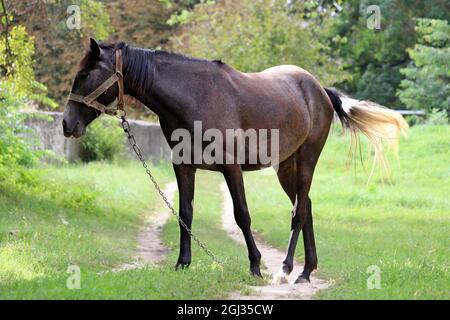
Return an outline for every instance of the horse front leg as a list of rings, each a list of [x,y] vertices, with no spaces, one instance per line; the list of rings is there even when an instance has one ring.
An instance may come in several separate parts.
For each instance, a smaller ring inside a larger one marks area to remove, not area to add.
[[[186,165],[174,165],[174,169],[177,181],[179,192],[179,212],[181,220],[191,229],[193,216],[193,204],[195,184],[195,176],[196,168]],[[179,257],[175,269],[186,268],[191,264],[191,239],[189,234],[185,228],[180,224],[180,248]]]
[[[248,255],[250,262],[250,271],[252,275],[262,277],[260,269],[260,265],[261,255],[254,240],[251,230],[251,220],[246,201],[244,185],[241,168],[237,165],[225,166],[223,173],[233,201],[235,221],[243,233],[248,250]]]

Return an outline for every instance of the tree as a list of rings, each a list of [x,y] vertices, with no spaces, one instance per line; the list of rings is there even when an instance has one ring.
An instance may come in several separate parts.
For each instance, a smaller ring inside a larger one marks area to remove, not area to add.
[[[135,0],[112,0],[107,3],[106,8],[110,16],[115,18],[110,19],[115,31],[110,40],[115,41],[124,41],[140,47],[153,48],[162,48],[168,40],[172,27],[165,23],[170,17],[174,10],[174,5],[169,5],[159,1]]]
[[[208,2],[196,5],[183,22],[180,34],[171,38],[171,45],[173,49],[193,56],[214,59],[222,59],[232,66],[243,71],[260,71],[266,68],[282,64],[293,64],[301,66],[314,74],[325,84],[329,85],[343,80],[347,76],[341,69],[339,59],[331,59],[327,53],[329,49],[321,40],[329,25],[329,19],[321,17],[321,23],[313,17],[306,17],[307,7],[303,2],[292,2],[288,5],[285,0],[246,0],[240,1],[224,0],[215,2]]]
[[[90,37],[106,40],[112,31],[109,16],[101,2],[93,0],[57,0],[47,1],[43,0],[23,1],[8,0],[5,5],[14,17],[12,24],[25,26],[28,33],[34,40],[36,48],[34,57],[36,61],[34,68],[37,79],[48,87],[49,95],[63,105],[67,97],[80,59],[84,52]],[[69,28],[67,24],[68,19],[75,13],[67,9],[74,5],[78,6],[80,15],[80,28]]]
[[[33,68],[34,63],[33,56],[35,48],[33,38],[29,37],[24,26],[15,25],[11,25],[13,18],[7,10],[4,0],[0,0],[0,68],[1,72],[0,77],[0,179],[11,175],[10,168],[19,165],[24,165],[31,164],[38,158],[38,153],[32,151],[30,147],[25,143],[22,137],[26,129],[23,123],[25,115],[21,111],[27,103],[37,101],[54,107],[55,103],[46,96],[46,87],[41,83],[36,80]]]
[[[351,74],[351,78],[344,82],[341,87],[358,98],[369,99],[390,107],[401,108],[401,103],[396,95],[397,88],[403,77],[400,70],[408,64],[409,58],[406,50],[415,44],[417,35],[414,31],[415,23],[413,18],[418,17],[444,19],[450,19],[450,2],[446,0],[412,0],[408,1],[400,0],[349,0],[342,3],[342,9],[335,20],[334,29],[329,35],[333,47],[337,56],[345,60],[345,69]],[[376,5],[380,8],[381,18],[381,30],[367,28],[367,20],[371,13],[366,9],[371,5]]]
[[[450,60],[450,27],[447,21],[443,20],[423,19],[418,19],[416,29],[418,36],[418,43],[412,49],[407,50],[413,62],[406,68],[399,70],[406,77],[401,83],[398,92],[399,99],[409,108],[414,109],[423,109],[430,111],[434,109],[445,110],[450,116],[450,70],[449,66]]]
[[[33,37],[36,46],[35,55],[35,73],[38,80],[47,85],[50,96],[59,102],[61,108],[67,97],[80,60],[86,50],[90,37],[105,41],[124,41],[134,45],[149,48],[164,48],[175,27],[167,25],[166,22],[174,12],[178,12],[195,4],[199,0],[166,0],[162,1],[134,0],[113,0],[109,1],[93,0],[35,0],[25,1],[5,0],[9,11],[15,16],[11,24],[25,26],[28,33]],[[78,6],[80,15],[80,29],[68,28],[67,21],[75,13],[67,9],[74,5]]]

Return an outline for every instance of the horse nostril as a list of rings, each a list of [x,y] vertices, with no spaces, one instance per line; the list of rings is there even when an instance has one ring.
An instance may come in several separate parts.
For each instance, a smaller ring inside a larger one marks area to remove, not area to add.
[[[66,129],[67,123],[64,119],[62,122],[63,129]]]

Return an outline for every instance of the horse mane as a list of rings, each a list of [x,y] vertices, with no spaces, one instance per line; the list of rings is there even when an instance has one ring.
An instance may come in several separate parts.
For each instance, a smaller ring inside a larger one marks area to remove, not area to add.
[[[155,51],[147,49],[132,47],[122,42],[114,46],[114,51],[120,49],[122,51],[124,62],[123,68],[123,73],[127,75],[131,82],[131,86],[140,94],[144,94],[151,88],[153,71],[153,64],[155,53]]]
[[[198,63],[212,63],[216,65],[226,65],[220,60],[211,60],[195,58],[178,53],[159,50],[143,49],[145,48],[134,47],[124,42],[113,43],[107,42],[100,42],[99,45],[102,50],[110,51],[112,55],[115,50],[122,50],[124,61],[123,72],[131,78],[131,86],[140,94],[145,94],[147,89],[151,88],[152,77],[151,77],[154,59],[175,62]],[[87,67],[92,60],[92,52],[88,50],[79,65],[79,70]]]
[[[166,51],[158,50],[156,50],[155,53],[156,56],[164,59],[164,58],[171,61],[175,61],[194,62],[212,62],[209,60],[205,59],[201,59],[192,57],[178,53]]]
[[[154,50],[135,47],[132,46],[123,42],[115,44],[105,44],[105,49],[108,48],[121,49],[123,53],[125,62],[124,67],[124,73],[128,74],[132,79],[132,86],[138,93],[143,94],[150,88],[153,80],[151,76],[153,73],[152,67],[153,69],[155,59],[159,61],[177,62],[186,63],[219,64],[224,64],[222,61],[201,59],[191,57],[178,53],[159,50]]]

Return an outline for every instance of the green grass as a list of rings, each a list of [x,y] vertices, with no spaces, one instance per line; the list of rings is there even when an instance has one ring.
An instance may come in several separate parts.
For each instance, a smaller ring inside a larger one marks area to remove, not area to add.
[[[319,263],[318,275],[336,282],[331,289],[318,294],[317,298],[336,299],[450,299],[450,164],[450,126],[420,126],[412,128],[409,138],[400,144],[400,161],[392,161],[393,179],[392,184],[382,183],[380,177],[376,178],[367,186],[367,176],[361,168],[361,164],[356,164],[356,173],[353,165],[348,163],[349,140],[335,133],[329,139],[317,167],[311,194]],[[274,174],[259,172],[246,175],[246,187],[253,225],[267,241],[280,248],[285,249],[288,241],[290,226],[290,202],[282,190]],[[372,265],[378,266],[381,271],[381,290],[367,290],[367,268]],[[303,259],[303,245],[300,239],[296,256]]]
[[[177,258],[179,233],[176,221],[172,218],[164,230],[164,241],[173,249],[164,265],[117,273],[107,272],[114,267],[131,260],[136,247],[136,240],[145,214],[161,210],[163,205],[138,164],[114,164],[95,163],[87,165],[34,169],[28,172],[6,174],[0,171],[0,299],[203,299],[224,298],[233,290],[245,290],[245,284],[262,284],[249,276],[246,249],[228,238],[220,226],[221,201],[220,186],[224,179],[218,174],[199,172],[197,179],[193,230],[226,265],[223,279],[217,266],[193,242],[193,262],[190,269],[178,272],[172,271]],[[400,162],[393,161],[393,184],[382,183],[378,176],[366,187],[367,177],[359,165],[348,164],[348,139],[334,133],[328,141],[318,166],[311,193],[319,260],[318,276],[333,280],[335,286],[315,296],[320,299],[450,299],[450,275],[450,202],[448,198],[450,171],[448,162],[450,151],[448,126],[420,127],[413,128],[409,139],[400,145]],[[274,174],[263,172],[245,174],[247,195],[254,227],[271,244],[285,250],[289,236],[290,206]],[[78,265],[81,270],[81,290],[68,290],[66,286],[68,265]],[[368,266],[377,265],[381,271],[381,290],[367,290]],[[170,166],[158,166],[153,170],[163,184],[174,179]],[[296,256],[301,259],[304,253],[300,239]]]
[[[189,270],[178,272],[173,271],[178,249],[178,226],[173,218],[164,230],[165,241],[174,249],[163,266],[150,266],[146,269],[125,271],[118,273],[107,272],[114,267],[131,260],[136,247],[136,240],[144,215],[161,209],[162,203],[150,186],[142,169],[136,164],[114,165],[98,163],[94,164],[35,170],[23,178],[25,184],[3,184],[0,199],[0,299],[207,299],[225,297],[230,291],[242,289],[245,283],[256,283],[249,275],[245,248],[232,242],[220,228],[219,214],[222,197],[219,190],[220,176],[200,174],[198,178],[194,230],[213,252],[226,262],[226,270],[223,278],[217,266],[193,244],[193,264]],[[69,275],[67,269],[69,265],[78,265],[81,271],[81,290],[68,290],[66,284]],[[162,183],[174,180],[170,167],[161,166],[153,170]]]

